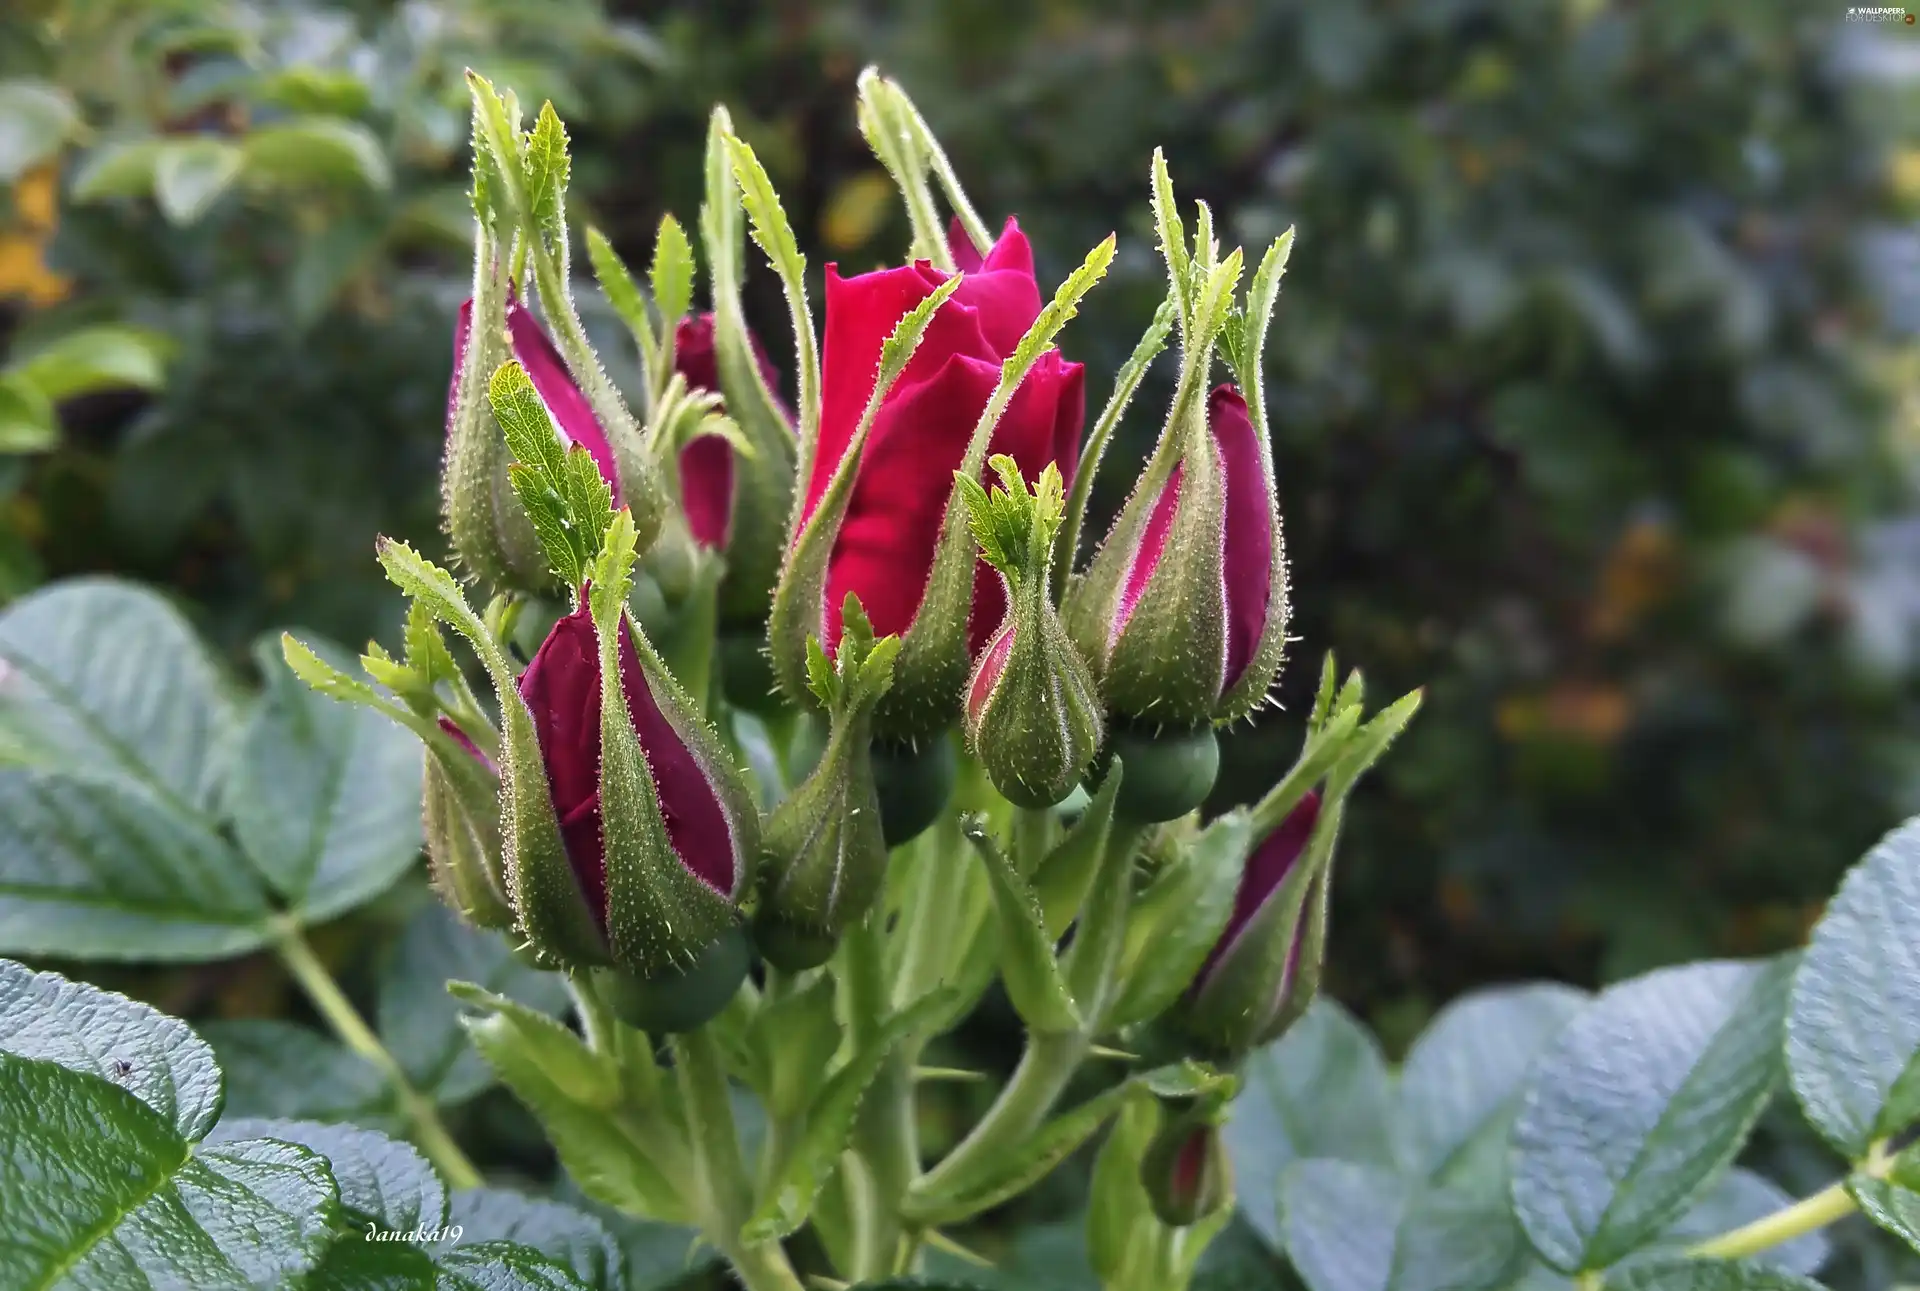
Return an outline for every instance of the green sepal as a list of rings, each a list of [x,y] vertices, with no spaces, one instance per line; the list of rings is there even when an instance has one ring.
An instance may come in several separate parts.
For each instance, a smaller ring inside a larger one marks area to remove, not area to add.
[[[764,956],[779,968],[797,972],[826,962],[843,931],[865,916],[885,881],[888,853],[871,755],[873,709],[891,685],[899,641],[896,637],[876,638],[856,596],[849,594],[843,609],[843,638],[831,664],[816,637],[808,641],[809,689],[830,715],[827,746],[817,766],[773,813],[762,840],[766,886],[756,919],[755,935]]]
[[[1006,858],[978,814],[963,819],[963,831],[985,865],[991,882],[1000,930],[1002,979],[1017,1013],[1030,1029],[1043,1033],[1077,1032],[1082,1027],[1082,1018],[1057,961],[1042,907],[1032,888]]]
[[[1073,790],[1101,746],[1105,727],[1091,672],[1066,634],[1050,593],[1051,557],[1064,506],[1064,487],[1058,467],[1048,463],[1031,491],[1013,458],[1001,454],[989,461],[1004,485],[990,495],[974,478],[956,477],[982,557],[999,571],[1007,587],[1008,617],[982,652],[967,683],[964,711],[968,741],[997,791],[1020,807],[1043,808],[1061,801]]]
[[[769,642],[776,680],[789,698],[800,703],[808,693],[808,641],[821,634],[825,618],[824,603],[828,561],[846,514],[865,443],[881,404],[918,347],[936,311],[957,288],[962,279],[955,277],[943,284],[900,320],[882,347],[874,389],[854,433],[823,494],[799,531],[786,557],[772,603],[769,625]],[[803,445],[803,454],[810,457],[815,446]],[[960,677],[954,678],[953,692],[957,694]]]
[[[895,687],[876,715],[876,731],[883,739],[908,740],[950,726],[973,663],[967,648],[977,555],[962,479],[977,482],[983,473],[992,436],[1023,379],[1077,312],[1080,301],[1104,276],[1114,256],[1116,241],[1111,235],[1090,251],[1083,262],[1061,285],[1002,366],[1001,378],[975,425],[943,513],[942,524],[922,601],[903,637]],[[943,291],[960,281],[956,276],[943,285]]]
[[[759,821],[746,786],[728,760],[718,736],[694,714],[696,710],[631,619],[626,606],[635,557],[635,532],[628,512],[616,513],[595,567],[588,599],[598,642],[602,689],[600,798],[607,902],[606,935],[614,963],[639,980],[687,972],[741,919],[735,904],[751,887]],[[718,796],[730,830],[734,865],[732,891],[724,893],[714,890],[679,858],[668,836],[656,788],[631,715],[620,668],[622,636],[633,647],[649,696]]]
[[[721,591],[720,616],[723,625],[759,624],[767,614],[787,544],[798,466],[799,443],[775,392],[767,387],[746,326],[741,294],[744,237],[739,192],[725,144],[731,126],[724,107],[716,106],[710,122],[706,152],[706,197],[699,224],[710,271],[716,364],[727,411],[753,450],[750,456],[735,455],[731,525],[727,552],[728,572]]]
[[[1171,1008],[1191,983],[1231,917],[1242,872],[1254,840],[1248,811],[1237,809],[1214,820],[1181,849],[1177,860],[1160,871],[1132,904],[1118,974],[1121,989],[1105,1021],[1116,1029],[1144,1022]]]
[[[538,593],[551,588],[553,580],[535,533],[510,484],[508,470],[512,457],[490,406],[488,391],[491,375],[512,356],[506,325],[506,268],[501,244],[481,225],[476,234],[472,314],[469,338],[456,379],[442,474],[442,513],[450,543],[462,566],[494,586]]]
[[[518,930],[540,962],[551,965],[590,965],[608,962],[608,949],[575,878],[560,831],[530,709],[519,694],[515,672],[496,638],[468,605],[451,575],[418,555],[405,543],[382,537],[376,553],[391,580],[435,616],[466,637],[479,656],[495,688],[501,716],[500,827],[507,894],[515,912]]]
[[[1221,695],[1214,713],[1215,723],[1228,724],[1248,715],[1266,698],[1283,663],[1290,617],[1288,572],[1271,441],[1263,389],[1262,357],[1268,325],[1295,235],[1291,227],[1270,245],[1255,272],[1248,290],[1244,313],[1230,332],[1236,343],[1224,347],[1244,400],[1259,452],[1265,495],[1269,507],[1272,542],[1269,564],[1268,612],[1261,639],[1237,680]]]
[[[474,925],[502,931],[512,930],[515,920],[508,898],[499,826],[499,776],[442,733],[439,740],[428,742],[423,774],[423,823],[426,848],[435,885],[444,901]]]

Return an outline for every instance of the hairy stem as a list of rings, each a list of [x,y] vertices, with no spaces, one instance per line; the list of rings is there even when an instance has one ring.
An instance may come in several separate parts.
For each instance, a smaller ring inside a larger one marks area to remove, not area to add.
[[[920,1167],[912,1071],[915,1055],[895,1051],[886,1061],[862,1102],[852,1144],[865,1166],[850,1194],[857,1236],[850,1275],[859,1280],[884,1278],[894,1272],[897,1265],[909,1261],[919,1238],[906,1230],[899,1216],[899,1203],[919,1175]],[[878,912],[845,937],[844,980],[852,1040],[857,1050],[887,1020],[892,1008],[892,993],[886,977],[884,933]]]
[[[915,1192],[936,1193],[953,1180],[962,1178],[996,1156],[1013,1150],[1042,1125],[1086,1056],[1091,1041],[1079,1032],[1029,1034],[1026,1048],[1017,1070],[983,1118],[952,1152],[920,1180]]]
[[[371,1062],[384,1075],[409,1126],[411,1138],[453,1188],[462,1189],[480,1186],[485,1180],[445,1128],[433,1103],[415,1089],[395,1058],[373,1032],[306,941],[298,926],[290,920],[281,920],[276,930],[275,952],[337,1037],[349,1048]]]

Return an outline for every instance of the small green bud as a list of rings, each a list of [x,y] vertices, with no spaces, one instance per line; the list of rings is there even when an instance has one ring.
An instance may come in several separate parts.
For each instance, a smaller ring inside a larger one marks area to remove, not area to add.
[[[990,460],[1004,487],[989,493],[970,477],[956,477],[969,507],[969,522],[984,559],[999,572],[1007,587],[1008,615],[975,666],[966,694],[965,717],[968,740],[997,790],[1016,805],[1033,808],[1052,806],[1070,793],[1098,751],[1102,737],[1102,714],[1091,673],[1068,637],[1052,601],[1049,584],[1053,542],[1064,512],[1064,486],[1057,466],[1047,464],[1031,492],[1013,459],[1002,454]]]
[[[1171,1227],[1184,1228],[1201,1221],[1232,1202],[1232,1170],[1215,1117],[1219,1113],[1197,1109],[1164,1124],[1143,1158],[1140,1179],[1158,1218]]]
[[[818,765],[775,812],[762,834],[762,867],[768,881],[755,924],[755,936],[763,955],[776,966],[792,972],[814,967],[826,961],[846,927],[863,917],[878,894],[886,869],[888,848],[875,781],[871,748],[872,710],[891,685],[898,637],[875,638],[856,597],[849,596],[843,612],[844,630],[835,661],[830,665],[816,637],[810,642],[809,685],[830,716],[828,743]]]
[[[498,822],[499,775],[496,767],[458,726],[442,717],[439,724],[447,739],[429,742],[423,775],[423,819],[426,848],[434,881],[444,900],[468,921],[479,926],[505,931],[513,928],[514,916],[507,899]]]
[[[1129,723],[1116,723],[1099,765],[1102,770],[1116,756],[1126,765],[1126,793],[1115,813],[1134,822],[1148,824],[1175,821],[1202,805],[1216,782],[1219,764],[1219,744],[1211,728],[1165,731],[1148,729]]]

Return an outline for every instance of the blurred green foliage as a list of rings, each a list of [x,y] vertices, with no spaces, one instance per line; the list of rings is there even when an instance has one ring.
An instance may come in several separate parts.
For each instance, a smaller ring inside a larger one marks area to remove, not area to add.
[[[635,261],[663,210],[695,215],[706,110],[723,99],[768,166],[813,260],[864,268],[898,256],[906,220],[852,120],[853,78],[872,60],[907,84],[990,219],[1018,212],[1053,282],[1111,229],[1121,256],[1066,338],[1097,400],[1163,293],[1144,201],[1151,148],[1165,146],[1182,192],[1210,202],[1229,241],[1255,245],[1298,225],[1269,364],[1299,641],[1275,711],[1233,737],[1221,800],[1253,796],[1287,748],[1322,650],[1364,663],[1378,694],[1429,685],[1424,715],[1353,822],[1338,881],[1335,992],[1401,1037],[1465,985],[1521,975],[1593,981],[1672,959],[1794,945],[1846,863],[1920,800],[1920,728],[1915,717],[1920,413],[1900,401],[1920,366],[1889,314],[1904,302],[1889,254],[1920,205],[1912,29],[1848,25],[1839,4],[1684,0],[1015,0],[597,3],[586,0],[31,0],[0,25],[0,279],[17,357],[90,324],[125,323],[167,340],[162,388],[66,400],[61,438],[0,462],[0,594],[80,570],[115,569],[176,589],[222,644],[292,620],[351,641],[387,627],[395,605],[369,554],[376,531],[436,544],[435,492],[452,315],[465,271],[463,66],[557,106],[575,127],[577,205]],[[1169,384],[1162,370],[1135,404],[1095,503],[1111,512],[1154,432]],[[784,318],[770,275],[755,276],[748,305],[778,355]]]

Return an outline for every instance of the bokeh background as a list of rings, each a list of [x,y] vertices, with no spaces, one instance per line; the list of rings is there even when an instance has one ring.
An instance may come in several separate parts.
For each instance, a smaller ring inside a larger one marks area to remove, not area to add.
[[[467,270],[464,66],[557,107],[574,133],[576,211],[642,262],[661,213],[696,214],[705,113],[719,99],[768,165],[812,261],[865,269],[897,258],[909,238],[898,197],[854,128],[854,79],[869,61],[905,82],[989,219],[1017,212],[1051,284],[1110,230],[1122,237],[1117,265],[1065,336],[1097,402],[1164,291],[1145,204],[1151,149],[1164,146],[1183,197],[1208,200],[1228,241],[1263,245],[1288,224],[1299,229],[1271,340],[1269,379],[1299,639],[1278,708],[1231,737],[1220,804],[1257,793],[1297,746],[1298,714],[1328,648],[1384,697],[1425,684],[1428,705],[1354,813],[1338,871],[1332,991],[1398,1045],[1453,994],[1488,981],[1549,976],[1591,985],[1680,958],[1763,953],[1797,944],[1843,869],[1920,798],[1920,28],[1853,22],[1839,0],[919,0],[913,3],[561,0],[12,0],[0,40],[0,600],[72,573],[110,571],[168,588],[236,662],[259,630],[294,622],[350,642],[392,633],[398,605],[370,557],[376,532],[440,547],[435,499],[453,315]],[[1171,379],[1156,370],[1098,487],[1096,509],[1116,507],[1158,424]],[[785,317],[767,273],[750,283],[749,310],[779,354]]]

